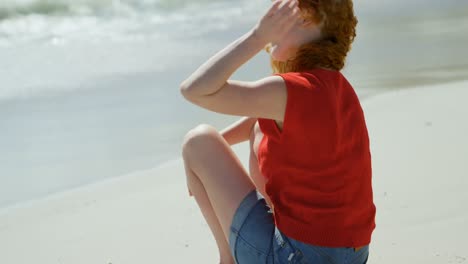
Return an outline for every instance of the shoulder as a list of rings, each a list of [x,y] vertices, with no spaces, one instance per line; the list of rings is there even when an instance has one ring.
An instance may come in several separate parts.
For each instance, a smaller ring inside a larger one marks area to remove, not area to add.
[[[284,80],[286,87],[292,86],[300,88],[305,88],[311,90],[319,89],[325,87],[330,84],[342,77],[342,75],[340,72],[322,69],[313,69],[313,70],[297,72],[292,72],[277,74],[275,75],[280,77]]]

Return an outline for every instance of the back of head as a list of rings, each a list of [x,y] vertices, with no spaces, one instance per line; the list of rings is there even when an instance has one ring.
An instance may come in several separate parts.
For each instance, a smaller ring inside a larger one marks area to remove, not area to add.
[[[304,45],[300,47],[294,58],[286,62],[272,60],[272,66],[274,73],[295,72],[309,70],[315,68],[325,68],[339,71],[344,67],[347,54],[350,50],[356,34],[357,19],[354,13],[353,4],[352,0],[299,0],[299,7],[304,15],[304,19],[313,21],[321,26],[321,37],[320,39]]]

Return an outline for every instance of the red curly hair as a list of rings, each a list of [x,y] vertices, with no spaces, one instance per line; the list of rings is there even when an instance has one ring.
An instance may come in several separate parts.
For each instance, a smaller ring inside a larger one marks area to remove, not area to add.
[[[351,45],[356,35],[356,27],[358,22],[354,12],[352,0],[299,0],[299,7],[305,18],[314,22],[322,25],[321,31],[322,35],[321,39],[301,46],[297,52],[295,57],[285,62],[277,61],[272,58],[271,63],[274,73],[295,72],[309,70],[315,68],[326,68],[339,71],[344,68],[347,55],[351,48]]]

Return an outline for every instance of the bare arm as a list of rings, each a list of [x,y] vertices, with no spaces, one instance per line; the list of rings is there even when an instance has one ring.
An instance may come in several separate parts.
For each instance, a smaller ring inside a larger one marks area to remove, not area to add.
[[[228,79],[239,67],[245,63],[265,47],[268,43],[280,38],[293,26],[299,17],[298,2],[293,0],[288,0],[284,1],[275,1],[270,9],[255,27],[246,34],[223,49],[201,66],[187,79],[181,85],[181,91],[185,97],[199,97],[208,96],[214,94],[229,84]]]
[[[267,42],[259,37],[253,29],[246,34],[229,45],[211,58],[201,66],[187,79],[181,84],[181,92],[186,97],[202,97],[214,94],[220,90],[228,84],[228,78],[242,65],[263,49]]]
[[[286,86],[282,78],[277,76],[272,76],[253,82],[243,82],[228,79],[237,69],[260,51],[268,43],[281,39],[300,19],[297,0],[276,0],[268,12],[254,28],[219,52],[201,66],[181,84],[180,89],[183,96],[189,101],[206,109],[223,114],[273,119],[283,121],[286,102]]]
[[[222,130],[221,133],[224,138],[228,143],[229,145],[233,145],[249,140],[251,132],[258,118],[244,117]]]

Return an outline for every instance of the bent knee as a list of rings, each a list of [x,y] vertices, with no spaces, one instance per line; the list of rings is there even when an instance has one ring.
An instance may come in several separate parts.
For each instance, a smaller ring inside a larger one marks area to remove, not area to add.
[[[219,140],[220,136],[219,132],[212,125],[202,124],[197,126],[188,132],[185,136],[182,145],[184,152],[188,149],[197,148],[205,146],[206,148],[206,144],[215,140]]]

